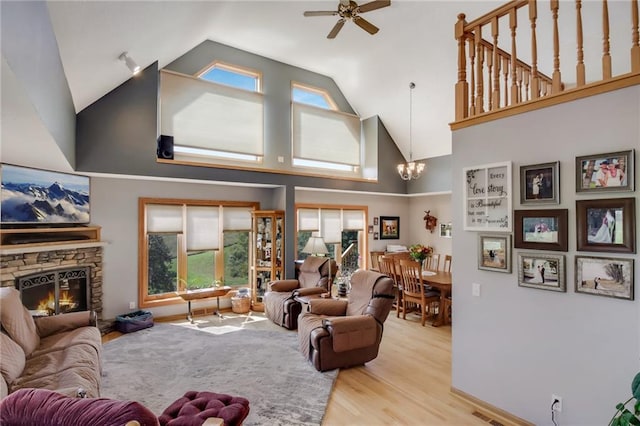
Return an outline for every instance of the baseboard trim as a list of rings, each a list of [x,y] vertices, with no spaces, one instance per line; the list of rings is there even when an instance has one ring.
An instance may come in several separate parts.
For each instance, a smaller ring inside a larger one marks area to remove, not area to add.
[[[505,425],[530,426],[535,426],[535,424],[518,417],[506,411],[494,406],[471,395],[452,386],[450,390],[451,393],[465,402],[475,407],[484,414]]]

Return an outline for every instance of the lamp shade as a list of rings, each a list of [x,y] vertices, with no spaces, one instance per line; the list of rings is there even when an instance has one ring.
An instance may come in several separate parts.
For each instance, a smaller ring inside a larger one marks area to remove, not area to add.
[[[305,246],[302,251],[303,253],[314,254],[328,254],[329,252],[325,243],[323,237],[315,236],[311,236],[307,242]]]

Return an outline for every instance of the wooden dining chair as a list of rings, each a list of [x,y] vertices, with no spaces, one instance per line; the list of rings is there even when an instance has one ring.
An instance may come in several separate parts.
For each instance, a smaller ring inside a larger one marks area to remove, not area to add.
[[[402,282],[402,290],[403,294],[402,299],[403,319],[406,319],[407,307],[409,303],[415,303],[420,309],[422,327],[424,326],[427,318],[427,314],[431,311],[435,315],[435,308],[438,304],[440,299],[440,295],[437,291],[426,290],[422,276],[422,270],[420,262],[403,259],[399,261],[400,274]]]
[[[445,255],[443,265],[443,269],[444,271],[451,272],[451,268],[452,256],[450,255]]]
[[[396,263],[392,256],[383,255],[379,257],[379,272],[386,275],[392,279],[397,290],[397,297],[395,303],[397,317],[399,317],[400,310],[402,297],[402,286],[399,279],[398,274],[396,270]]]
[[[371,251],[370,254],[371,265],[370,265],[369,269],[375,271],[379,271],[379,257],[385,253],[381,251]]]
[[[432,254],[425,258],[423,262],[423,269],[434,271],[437,271],[439,267],[440,255],[441,254]]]

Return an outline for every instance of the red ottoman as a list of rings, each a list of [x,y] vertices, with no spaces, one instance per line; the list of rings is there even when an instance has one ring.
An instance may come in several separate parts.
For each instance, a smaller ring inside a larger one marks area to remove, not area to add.
[[[249,413],[249,402],[246,398],[211,392],[203,392],[189,391],[182,397],[175,401],[168,407],[164,411],[158,419],[162,426],[199,426],[203,424],[207,418],[214,417],[221,418],[224,422],[224,426],[240,426]]]

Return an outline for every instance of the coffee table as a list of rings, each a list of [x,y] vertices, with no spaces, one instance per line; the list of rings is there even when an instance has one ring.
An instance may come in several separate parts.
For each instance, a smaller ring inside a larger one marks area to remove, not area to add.
[[[177,292],[175,293],[188,303],[188,311],[187,318],[193,325],[194,321],[192,317],[191,304],[191,300],[200,300],[216,297],[216,310],[215,314],[221,319],[225,318],[220,314],[219,297],[224,296],[231,290],[231,286],[225,286],[223,287],[215,287],[182,291]]]

